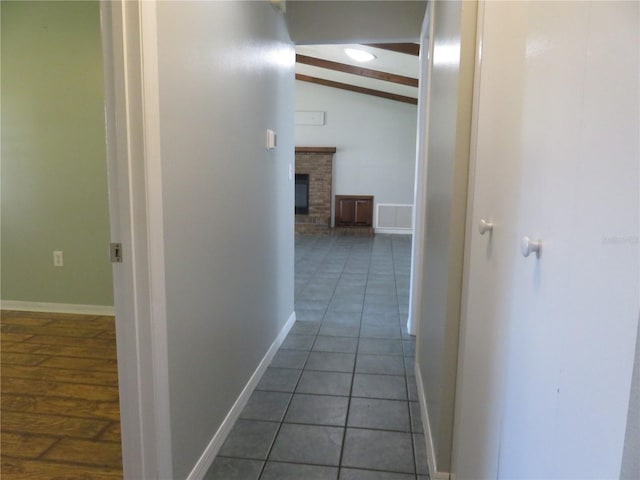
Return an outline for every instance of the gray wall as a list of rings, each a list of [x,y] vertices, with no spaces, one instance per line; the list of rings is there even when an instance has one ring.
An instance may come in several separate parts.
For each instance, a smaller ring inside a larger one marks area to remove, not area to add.
[[[449,471],[451,463],[451,452],[462,278],[468,170],[475,40],[476,2],[437,2],[434,6],[434,62],[430,78],[427,159],[427,204],[424,259],[423,300],[418,327],[418,341],[417,360],[421,374],[438,471]],[[458,42],[462,45],[459,54],[450,47]]]
[[[165,264],[171,422],[174,478],[185,478],[200,456],[293,310],[293,182],[288,179],[289,164],[293,162],[293,122],[294,53],[282,15],[265,2],[229,2],[161,2],[157,4]],[[278,150],[270,152],[265,149],[265,132],[268,127],[278,132]]]
[[[372,0],[290,0],[286,1],[287,17],[291,37],[297,44],[346,43],[419,41],[420,33],[426,5],[425,0]]]

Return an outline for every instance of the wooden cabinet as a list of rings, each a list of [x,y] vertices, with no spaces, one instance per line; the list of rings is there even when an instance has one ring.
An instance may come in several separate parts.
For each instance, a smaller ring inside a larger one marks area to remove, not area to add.
[[[335,205],[335,225],[339,227],[350,226],[372,226],[373,212],[373,196],[357,196],[337,195]]]

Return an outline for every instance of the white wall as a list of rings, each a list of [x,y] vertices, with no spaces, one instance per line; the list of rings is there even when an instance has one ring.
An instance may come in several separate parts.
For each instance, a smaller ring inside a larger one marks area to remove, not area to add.
[[[293,182],[288,179],[289,164],[293,162],[293,116],[294,50],[289,40],[283,16],[267,2],[158,2],[157,11],[162,188],[164,258],[173,478],[184,478],[189,474],[281,329],[293,311]],[[268,127],[278,132],[278,149],[272,153],[265,149],[265,132]]]
[[[295,107],[297,111],[326,111],[324,126],[297,125],[295,129],[295,146],[335,146],[337,150],[334,156],[334,177],[332,202],[336,195],[373,195],[375,204],[384,203],[413,204],[414,173],[415,165],[417,106],[305,82],[295,81]]]
[[[472,228],[468,230],[469,259],[456,404],[453,469],[457,479],[498,478],[618,478],[621,471],[638,328],[639,269],[640,169],[640,5],[636,2],[482,2],[479,25],[482,54],[478,69],[473,156]],[[524,236],[543,242],[541,255],[522,256],[520,248]],[[478,225],[482,218],[495,224],[492,234],[479,235]]]
[[[446,473],[450,470],[459,326],[462,280],[470,135],[475,40],[476,2],[436,2],[434,6],[432,29],[433,40],[432,63],[430,78],[426,133],[426,215],[420,221],[420,233],[424,242],[423,264],[412,266],[422,277],[422,301],[413,312],[417,315],[417,362],[429,424],[427,444],[433,445],[432,458],[437,471]]]

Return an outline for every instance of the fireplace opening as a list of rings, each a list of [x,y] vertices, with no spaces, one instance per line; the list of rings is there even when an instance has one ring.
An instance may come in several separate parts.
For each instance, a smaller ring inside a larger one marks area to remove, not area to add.
[[[295,174],[295,215],[309,215],[309,174]]]

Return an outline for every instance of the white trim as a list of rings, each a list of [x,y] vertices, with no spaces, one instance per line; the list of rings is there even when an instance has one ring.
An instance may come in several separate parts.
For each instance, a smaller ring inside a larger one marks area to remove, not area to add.
[[[432,57],[434,45],[433,25],[434,19],[434,1],[428,1],[421,34],[420,63],[420,87],[418,103],[418,114],[415,175],[414,185],[413,232],[411,254],[411,279],[409,305],[409,311],[407,321],[407,330],[410,335],[418,336],[423,307],[422,303],[424,272],[424,257],[426,236],[427,212],[426,204],[427,198],[426,190],[427,180],[427,161],[430,101],[430,97]]]
[[[376,227],[374,230],[375,234],[387,234],[406,235],[410,235],[413,233],[413,229],[409,228],[408,229],[392,228],[380,228]]]
[[[207,472],[230,431],[246,404],[253,391],[262,377],[285,338],[293,326],[296,320],[296,315],[293,311],[289,318],[268,350],[241,393],[207,446],[196,464],[189,474],[186,480],[199,480],[204,479]]]
[[[3,310],[27,311],[36,312],[63,313],[92,315],[113,316],[115,313],[114,306],[102,305],[65,304],[61,303],[34,302],[24,301],[1,300],[0,303]]]
[[[416,382],[424,433],[427,450],[427,461],[429,473],[429,478],[433,480],[450,480],[451,474],[447,472],[438,472],[432,433],[430,425],[424,389],[420,367],[417,362],[415,366]]]

